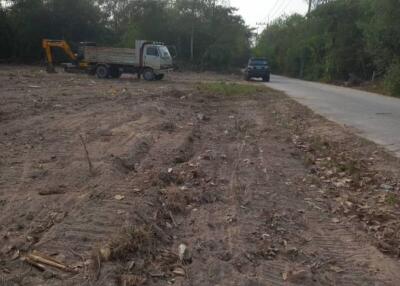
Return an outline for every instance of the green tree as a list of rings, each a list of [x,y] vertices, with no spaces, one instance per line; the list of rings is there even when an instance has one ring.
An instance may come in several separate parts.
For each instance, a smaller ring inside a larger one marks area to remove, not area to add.
[[[3,57],[4,58],[8,58],[12,57],[13,40],[12,31],[9,21],[9,16],[6,9],[0,7],[0,53]]]
[[[132,47],[135,39],[142,39],[162,41],[176,46],[181,60],[199,66],[210,68],[225,68],[235,65],[242,65],[248,58],[250,47],[250,31],[241,17],[236,15],[236,11],[223,0],[13,0],[8,8],[0,10],[0,25],[2,41],[0,48],[3,56],[26,60],[38,60],[41,55],[41,38],[65,39],[69,42],[90,41],[96,41],[106,45]]]
[[[289,17],[278,19],[262,33],[255,49],[256,54],[260,55],[264,54],[269,57],[273,67],[276,71],[293,76],[297,76],[310,79],[331,81],[338,80],[347,80],[352,74],[366,78],[371,77],[373,68],[370,56],[366,50],[361,22],[365,18],[360,4],[362,0],[338,0],[336,1],[324,1],[327,3],[320,3],[308,16],[293,15]]]
[[[365,19],[363,26],[365,39],[368,51],[373,58],[376,67],[379,73],[385,73],[396,59],[400,56],[400,6],[398,0],[379,0],[381,1],[364,0],[363,4]]]

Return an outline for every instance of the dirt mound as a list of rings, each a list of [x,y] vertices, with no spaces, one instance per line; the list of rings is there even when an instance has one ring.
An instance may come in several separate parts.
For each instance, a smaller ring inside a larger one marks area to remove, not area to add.
[[[114,156],[114,162],[117,168],[123,172],[128,173],[136,170],[136,168],[141,161],[146,155],[149,151],[154,140],[150,137],[145,137],[143,138],[139,138],[128,151],[127,153],[120,156]]]

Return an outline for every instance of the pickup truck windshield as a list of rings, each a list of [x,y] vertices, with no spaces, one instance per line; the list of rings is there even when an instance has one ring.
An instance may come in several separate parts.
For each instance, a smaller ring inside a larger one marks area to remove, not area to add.
[[[163,46],[159,46],[159,52],[162,58],[169,58],[171,57],[169,51],[167,47]]]
[[[250,65],[255,66],[264,66],[268,64],[266,60],[251,60]]]

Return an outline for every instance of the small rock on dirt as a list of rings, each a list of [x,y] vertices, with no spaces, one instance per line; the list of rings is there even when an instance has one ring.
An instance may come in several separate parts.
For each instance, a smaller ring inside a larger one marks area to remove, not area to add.
[[[203,121],[208,121],[209,119],[210,118],[202,113],[197,113],[196,117],[197,117],[198,120]]]
[[[173,272],[175,275],[180,276],[185,276],[186,274],[185,270],[182,268],[178,267],[174,269]]]
[[[109,261],[111,256],[111,250],[109,246],[105,246],[101,248],[100,248],[99,252],[100,256],[101,257],[103,261]]]
[[[381,186],[380,186],[383,191],[387,191],[388,192],[393,190],[393,186],[386,184],[381,184]]]
[[[192,257],[190,252],[187,246],[187,245],[182,243],[182,244],[179,245],[178,250],[178,255],[181,262],[186,263],[191,263],[192,261]]]
[[[285,271],[282,275],[282,277],[284,281],[288,281],[294,283],[298,283],[302,281],[309,280],[307,279],[311,277],[311,273],[309,270],[305,269],[298,269],[294,270],[289,270]]]
[[[125,197],[122,195],[116,195],[113,197],[117,200],[123,200]]]

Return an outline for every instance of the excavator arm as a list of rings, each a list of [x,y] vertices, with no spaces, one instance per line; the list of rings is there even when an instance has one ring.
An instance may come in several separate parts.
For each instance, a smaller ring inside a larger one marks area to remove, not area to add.
[[[55,40],[43,39],[42,42],[42,46],[45,51],[48,65],[47,67],[47,71],[50,72],[55,72],[55,68],[54,68],[52,51],[52,47],[61,48],[71,60],[75,62],[77,61],[77,57],[76,56],[72,51],[69,45],[66,41],[62,40]]]

